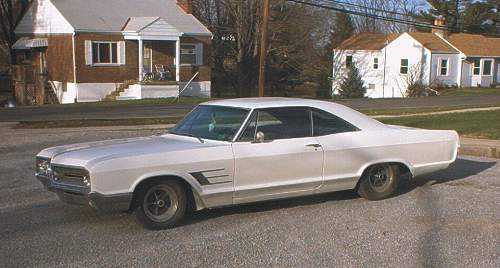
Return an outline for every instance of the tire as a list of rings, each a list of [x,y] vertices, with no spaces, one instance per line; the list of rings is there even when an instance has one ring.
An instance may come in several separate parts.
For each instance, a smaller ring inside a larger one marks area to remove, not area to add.
[[[378,164],[370,167],[365,171],[360,181],[358,189],[358,194],[362,197],[369,200],[379,200],[387,198],[392,196],[398,191],[401,178],[399,168],[397,165],[385,164]]]
[[[187,205],[187,198],[186,191],[180,183],[176,181],[171,180],[169,181],[154,181],[146,186],[139,192],[138,201],[138,205],[135,211],[136,218],[146,229],[157,230],[172,228],[178,225],[184,217]]]

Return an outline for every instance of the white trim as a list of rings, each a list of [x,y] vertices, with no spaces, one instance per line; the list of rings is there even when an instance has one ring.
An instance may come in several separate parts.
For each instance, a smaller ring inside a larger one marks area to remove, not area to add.
[[[373,60],[372,65],[372,69],[375,70],[379,70],[380,64],[379,58],[378,57],[374,57]],[[377,67],[378,68],[375,68],[375,64]],[[376,59],[376,63],[375,61]]]
[[[176,42],[176,48],[175,52],[176,52],[175,58],[176,74],[176,81],[179,82],[180,82],[180,53],[181,43],[179,38]]]
[[[175,41],[179,40],[181,35],[179,36],[167,36],[151,35],[147,35],[127,34],[124,33],[123,35],[125,40],[150,40],[152,41],[156,40],[161,41]]]
[[[495,63],[494,59],[488,58],[484,59],[481,59],[481,76],[493,76],[494,67],[494,63]],[[486,61],[490,61],[491,62],[490,69],[490,73],[488,74],[484,74],[484,64]]]
[[[75,29],[50,0],[39,0],[33,2],[15,28],[13,32],[17,35],[28,34],[75,34]],[[25,28],[25,31],[19,30],[20,27]],[[55,32],[52,32],[54,28],[57,28]]]
[[[91,41],[91,47],[92,61],[91,66],[120,66],[119,58],[120,56],[119,45],[119,41]],[[97,53],[97,59],[94,59],[93,56],[94,50],[93,52],[94,46],[94,44],[109,44],[109,52],[110,62],[96,62],[96,60],[99,61],[100,59],[100,51],[98,48]],[[116,59],[114,59],[113,54],[113,44],[115,44],[116,50]],[[117,62],[112,62],[115,60]]]
[[[180,50],[182,51],[182,46],[185,45],[189,45],[194,46],[195,63],[194,64],[188,63],[181,63],[180,61],[180,66],[199,66],[203,65],[203,43],[181,43],[181,48]],[[182,53],[180,55],[182,59]]]
[[[90,66],[95,67],[115,67],[122,66],[121,64],[117,63],[94,63]]]
[[[471,68],[471,76],[481,76],[482,74],[482,60],[480,59],[475,59],[472,61]],[[479,73],[477,74],[474,73],[475,65],[475,61],[478,60],[479,62]]]
[[[437,76],[442,76],[440,77],[449,76],[450,64],[450,59],[448,58],[438,57],[438,61]],[[442,67],[443,69],[442,62],[444,60],[446,60],[446,74],[443,75],[441,72]]]
[[[138,81],[142,81],[143,77],[143,44],[143,40],[141,39],[138,40],[139,46],[138,50],[139,54],[139,58],[138,60],[139,68],[139,77]]]
[[[400,62],[399,74],[403,75],[407,75],[410,70],[409,71],[410,63],[408,58],[402,58],[401,57]],[[402,73],[401,71],[403,67],[406,67],[406,73]],[[402,63],[404,59],[405,60],[407,61],[407,65],[403,65]]]

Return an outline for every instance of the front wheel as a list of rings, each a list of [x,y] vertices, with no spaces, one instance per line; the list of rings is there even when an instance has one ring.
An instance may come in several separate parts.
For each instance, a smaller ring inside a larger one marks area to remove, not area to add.
[[[180,183],[173,181],[159,181],[150,184],[141,192],[138,199],[139,205],[136,209],[135,213],[138,220],[145,228],[152,230],[157,230],[175,227],[184,217],[186,210],[187,203],[186,192]]]
[[[398,188],[400,180],[400,176],[399,167],[395,165],[387,164],[379,164],[370,167],[363,175],[360,182],[358,190],[359,195],[366,199],[371,200],[379,200],[387,198],[395,194]]]

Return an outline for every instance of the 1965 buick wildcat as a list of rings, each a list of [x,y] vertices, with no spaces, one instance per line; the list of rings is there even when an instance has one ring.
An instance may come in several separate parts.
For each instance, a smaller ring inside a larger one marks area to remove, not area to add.
[[[172,227],[179,223],[189,206],[200,209],[343,190],[353,189],[366,199],[375,200],[386,198],[394,194],[403,180],[446,168],[455,161],[460,143],[456,131],[425,130],[386,125],[344,106],[329,102],[313,100],[280,98],[250,98],[206,102],[198,106],[165,135],[60,146],[43,150],[36,156],[36,176],[48,189],[57,193],[61,200],[73,203],[86,204],[100,210],[134,211],[138,219],[146,228],[159,229]]]

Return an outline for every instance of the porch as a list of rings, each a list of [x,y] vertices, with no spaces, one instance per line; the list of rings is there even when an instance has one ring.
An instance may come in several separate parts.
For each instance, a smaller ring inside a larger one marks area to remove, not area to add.
[[[181,42],[182,35],[184,34],[166,22],[163,18],[155,17],[131,17],[125,25],[122,31],[125,40],[129,42],[137,42],[138,60],[138,73],[136,83],[121,86],[115,93],[117,99],[130,99],[175,97],[188,85],[199,83],[199,74],[202,73],[203,77],[210,77],[210,70],[208,66],[203,66],[203,44],[198,42]]]

